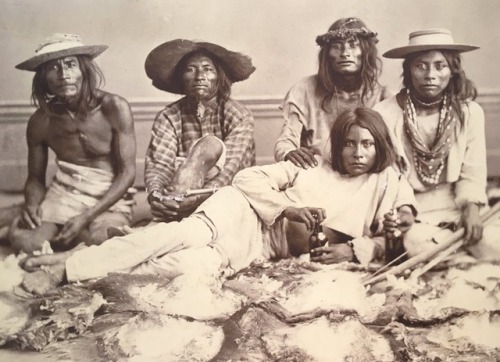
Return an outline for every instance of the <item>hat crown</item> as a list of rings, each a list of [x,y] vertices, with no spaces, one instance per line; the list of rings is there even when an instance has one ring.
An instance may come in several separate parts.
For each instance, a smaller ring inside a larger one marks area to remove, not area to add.
[[[409,34],[409,46],[419,45],[440,44],[454,44],[454,40],[450,31],[446,29],[427,29],[413,32]]]
[[[81,39],[78,35],[70,34],[55,33],[45,39],[40,43],[35,52],[38,55],[65,49],[68,49],[76,47],[80,47],[84,45]]]
[[[43,40],[35,50],[35,55],[23,62],[15,66],[18,69],[32,71],[36,71],[40,65],[46,62],[60,58],[71,56],[83,55],[88,56],[93,59],[106,50],[109,47],[105,45],[84,45],[79,35],[58,33],[54,33]]]
[[[446,50],[458,52],[466,52],[478,49],[479,47],[473,45],[461,44],[456,44],[449,29],[437,28],[432,28],[430,29],[421,30],[410,33],[408,45],[391,49],[384,53],[383,56],[387,58],[398,59],[403,59],[413,53],[422,52],[432,50]]]
[[[148,77],[153,81],[153,85],[158,89],[173,93],[184,94],[181,83],[175,75],[177,66],[182,59],[195,51],[203,50],[213,54],[220,63],[230,81],[235,82],[242,81],[248,78],[255,70],[251,58],[241,53],[231,51],[217,44],[201,41],[182,39],[174,39],[161,44],[152,50],[148,55],[145,62],[145,70]]]

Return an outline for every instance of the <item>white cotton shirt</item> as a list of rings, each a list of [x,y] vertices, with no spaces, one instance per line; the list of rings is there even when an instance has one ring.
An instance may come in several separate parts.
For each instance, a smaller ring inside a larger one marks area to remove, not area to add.
[[[290,162],[280,162],[274,165],[249,168],[238,173],[233,181],[233,186],[242,192],[255,211],[268,227],[275,223],[285,209],[290,206],[299,207],[311,207],[324,208],[326,212],[326,218],[322,225],[336,230],[356,238],[362,236],[371,235],[370,228],[374,221],[381,218],[393,208],[406,204],[415,205],[412,189],[405,179],[398,174],[391,166],[381,172],[353,177],[342,175],[332,169],[328,163],[317,157],[319,163],[317,167],[306,170],[296,166]]]

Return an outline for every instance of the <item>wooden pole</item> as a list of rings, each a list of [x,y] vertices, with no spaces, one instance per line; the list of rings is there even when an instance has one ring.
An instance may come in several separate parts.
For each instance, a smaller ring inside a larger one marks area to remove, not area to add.
[[[365,281],[363,284],[366,285],[375,283],[385,279],[387,275],[397,275],[403,272],[407,269],[411,269],[412,267],[428,260],[435,255],[443,250],[447,249],[451,246],[459,241],[461,241],[464,235],[464,228],[460,228],[451,235],[448,239],[432,248],[421,253],[394,267],[379,275]],[[497,203],[480,217],[484,223],[494,215],[500,211],[500,202]]]
[[[419,269],[417,269],[412,272],[412,276],[416,279],[431,269],[442,261],[447,257],[458,250],[464,244],[464,240],[462,239],[457,242],[445,250],[441,252],[433,259],[423,267]],[[490,224],[493,218],[491,217],[484,220],[483,226],[486,226]]]

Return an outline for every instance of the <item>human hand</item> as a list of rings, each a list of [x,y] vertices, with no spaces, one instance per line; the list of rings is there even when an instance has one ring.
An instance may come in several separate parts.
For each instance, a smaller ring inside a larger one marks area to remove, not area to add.
[[[396,213],[392,210],[384,215],[383,225],[384,227],[384,232],[392,234],[396,236],[395,234],[403,233],[409,230],[415,221],[415,217],[412,210],[410,206],[404,205],[397,209]]]
[[[318,262],[324,264],[329,264],[340,263],[346,261],[354,261],[354,253],[352,248],[346,242],[341,244],[335,244],[327,245],[320,247],[316,248],[312,250],[314,254],[319,254],[319,256],[313,256],[310,260],[314,262]]]
[[[286,154],[284,158],[285,161],[290,161],[298,167],[301,167],[305,169],[312,168],[318,165],[318,163],[314,156],[315,154],[313,150],[303,147],[301,148],[291,151]]]
[[[192,214],[201,203],[207,199],[210,195],[204,194],[202,195],[193,195],[187,196],[181,201],[179,203],[178,215],[182,217],[186,217]]]
[[[172,221],[179,220],[179,212],[178,214],[179,206],[179,202],[174,200],[165,200],[163,201],[155,200],[150,203],[151,212],[154,217],[162,221]]]
[[[468,203],[463,210],[461,223],[465,230],[464,237],[464,246],[468,246],[472,245],[476,243],[482,238],[483,228],[482,222],[479,213],[479,205],[472,203]]]
[[[66,245],[70,244],[89,223],[90,221],[86,215],[82,214],[76,216],[69,219],[64,225],[60,231],[51,241],[51,243],[61,244]]]
[[[26,206],[22,212],[21,216],[19,220],[19,226],[22,228],[31,229],[35,229],[40,226],[41,226],[42,222],[42,209],[37,205],[35,206]]]
[[[290,206],[286,208],[283,212],[283,216],[292,221],[300,222],[305,224],[308,230],[313,230],[313,229],[317,221],[320,225],[326,217],[326,213],[325,209],[321,208],[308,207],[298,208]]]

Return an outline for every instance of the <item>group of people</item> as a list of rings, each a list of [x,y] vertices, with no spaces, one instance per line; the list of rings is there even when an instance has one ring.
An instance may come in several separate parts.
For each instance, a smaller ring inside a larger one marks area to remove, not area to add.
[[[377,52],[377,35],[358,18],[345,18],[335,21],[325,34],[317,36],[319,71],[292,86],[282,104],[284,123],[275,147],[276,164],[255,167],[254,121],[250,110],[230,97],[232,83],[247,79],[255,70],[250,57],[212,43],[175,39],[152,49],[145,62],[146,73],[157,89],[185,96],[157,113],[146,155],[145,182],[153,223],[109,238],[109,229],[130,225],[133,198],[128,191],[135,179],[135,142],[133,116],[125,98],[100,90],[101,73],[91,59],[104,52],[106,45],[84,46],[78,36],[55,34],[39,46],[36,55],[16,67],[34,72],[33,99],[38,108],[27,124],[28,176],[25,187],[25,206],[21,217],[13,223],[9,236],[14,249],[32,254],[50,244],[55,254],[28,257],[21,266],[28,271],[22,285],[29,291],[40,295],[62,283],[101,277],[113,272],[152,273],[172,278],[183,273],[196,272],[231,275],[259,258],[276,259],[308,252],[308,238],[316,223],[320,223],[329,240],[310,260],[322,263],[354,262],[367,263],[384,258],[384,238],[389,234],[401,233],[410,256],[446,239],[455,229],[463,226],[465,245],[480,252],[478,245],[495,246],[483,229],[479,212],[486,206],[486,155],[483,110],[474,100],[478,92],[461,67],[461,53],[478,47],[455,43],[450,32],[441,28],[412,32],[407,45],[387,51],[383,56],[403,60],[403,87],[395,96],[378,82],[382,64]],[[45,187],[49,148],[55,152],[58,168],[51,185]]]

